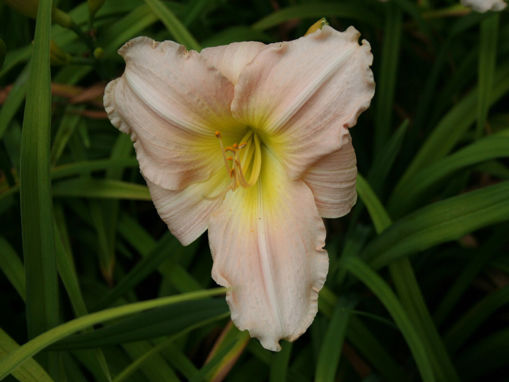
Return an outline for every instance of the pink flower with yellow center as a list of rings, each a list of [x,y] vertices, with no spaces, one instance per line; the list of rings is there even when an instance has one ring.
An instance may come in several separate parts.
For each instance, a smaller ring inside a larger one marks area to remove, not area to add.
[[[356,160],[348,128],[354,126],[360,113],[368,108],[374,92],[374,82],[370,67],[372,60],[369,43],[359,44],[359,32],[352,27],[341,33],[327,26],[296,40],[266,45],[258,42],[244,42],[204,49],[200,54],[171,41],[159,43],[145,37],[134,38],[118,50],[127,63],[123,76],[110,82],[106,88],[104,104],[112,124],[132,138],[141,170],[159,214],[183,245],[188,245],[207,230],[213,260],[212,277],[219,284],[228,288],[227,297],[232,319],[239,329],[248,330],[266,349],[279,350],[279,339],[294,340],[306,330],[316,316],[318,293],[325,282],[328,266],[323,218],[338,218],[348,213],[356,201]]]

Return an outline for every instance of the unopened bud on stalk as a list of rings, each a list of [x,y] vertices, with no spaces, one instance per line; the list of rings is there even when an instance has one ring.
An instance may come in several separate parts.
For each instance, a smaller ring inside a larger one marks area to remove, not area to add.
[[[94,17],[98,10],[102,7],[105,2],[105,0],[88,0],[88,3],[89,13],[92,19]]]
[[[316,22],[311,26],[310,26],[305,34],[306,35],[308,35],[314,32],[323,28],[324,26],[329,25],[329,24],[326,19],[327,18],[322,18]]]

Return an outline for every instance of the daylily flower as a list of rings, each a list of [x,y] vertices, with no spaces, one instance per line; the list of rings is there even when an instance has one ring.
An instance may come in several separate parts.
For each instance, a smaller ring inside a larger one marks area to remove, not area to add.
[[[369,43],[358,44],[359,32],[352,27],[341,33],[325,25],[321,30],[293,41],[265,45],[257,42],[244,42],[204,49],[200,54],[171,41],[159,43],[145,37],[136,38],[126,43],[119,51],[126,61],[126,69],[121,77],[109,83],[105,91],[104,104],[112,124],[132,138],[141,170],[159,214],[183,245],[191,243],[207,230],[213,259],[212,277],[219,284],[228,288],[227,297],[232,319],[239,329],[248,330],[266,349],[279,350],[279,339],[294,340],[306,330],[316,316],[318,293],[325,281],[328,268],[328,256],[324,249],[325,229],[322,217],[333,218],[345,215],[356,202],[356,161],[348,128],[354,126],[360,113],[368,107],[374,92],[373,76],[370,67],[372,60]]]
[[[475,11],[482,13],[489,11],[500,11],[504,9],[507,5],[504,0],[461,0],[462,5],[472,8]]]

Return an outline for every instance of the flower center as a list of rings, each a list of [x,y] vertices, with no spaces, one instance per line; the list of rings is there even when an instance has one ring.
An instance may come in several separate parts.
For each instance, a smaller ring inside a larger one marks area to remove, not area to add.
[[[257,181],[260,175],[262,159],[261,145],[260,138],[250,128],[237,145],[237,142],[230,146],[224,146],[220,132],[216,130],[215,135],[219,142],[226,170],[231,180],[231,184],[227,187],[227,191],[230,190],[234,191],[240,186],[246,188],[253,186]]]

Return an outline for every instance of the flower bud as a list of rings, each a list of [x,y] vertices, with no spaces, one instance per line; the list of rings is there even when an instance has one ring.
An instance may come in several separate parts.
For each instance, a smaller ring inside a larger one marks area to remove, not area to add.
[[[325,25],[329,25],[329,24],[326,19],[327,18],[322,18],[316,22],[311,26],[309,28],[305,34],[306,35],[310,34],[318,30],[322,29]]]
[[[88,0],[88,4],[89,12],[92,18],[95,15],[98,10],[102,7],[105,2],[105,0]]]

